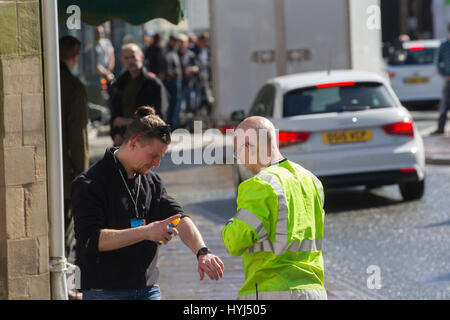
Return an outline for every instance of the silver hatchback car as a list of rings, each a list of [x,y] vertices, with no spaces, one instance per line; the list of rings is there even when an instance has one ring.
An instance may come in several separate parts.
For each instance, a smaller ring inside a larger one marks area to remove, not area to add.
[[[403,107],[387,81],[377,74],[369,72],[350,70],[338,70],[329,72],[317,72],[297,74],[278,77],[268,80],[256,95],[248,116],[260,115],[270,119],[278,130],[279,145],[285,157],[300,164],[320,178],[325,187],[334,187],[362,185],[371,188],[385,185],[398,184],[404,200],[420,199],[424,193],[425,169],[425,159],[423,142],[408,110]],[[243,164],[235,164],[234,169],[235,186],[252,175]]]

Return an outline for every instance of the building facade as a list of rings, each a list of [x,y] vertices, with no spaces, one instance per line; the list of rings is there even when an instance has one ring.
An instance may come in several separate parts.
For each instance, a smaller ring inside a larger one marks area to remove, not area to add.
[[[42,55],[39,0],[21,1],[11,0],[0,2],[0,79],[0,264],[0,299],[50,299],[50,291],[47,196],[46,161],[43,91]]]

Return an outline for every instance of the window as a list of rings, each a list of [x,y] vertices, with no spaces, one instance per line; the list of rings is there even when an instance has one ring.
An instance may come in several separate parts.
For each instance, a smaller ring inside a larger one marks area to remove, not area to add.
[[[276,91],[274,85],[265,85],[259,92],[256,97],[249,112],[249,116],[254,116],[273,117],[273,111],[275,96]]]
[[[397,54],[391,57],[388,62],[389,64],[394,66],[403,65],[415,65],[434,64],[437,60],[438,48],[423,48],[425,49],[411,50],[404,50]]]
[[[283,117],[331,112],[340,112],[365,109],[372,109],[390,107],[394,105],[394,102],[386,89],[382,84],[374,82],[360,82],[353,85],[345,86],[328,87],[322,88],[312,87],[297,89],[286,93],[283,98]]]

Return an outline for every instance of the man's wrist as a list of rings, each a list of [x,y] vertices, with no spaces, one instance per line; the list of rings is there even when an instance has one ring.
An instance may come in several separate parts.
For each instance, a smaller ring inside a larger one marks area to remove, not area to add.
[[[199,249],[196,255],[198,260],[200,256],[205,255],[209,253],[210,253],[212,252],[208,249],[210,248],[204,247],[203,247]]]

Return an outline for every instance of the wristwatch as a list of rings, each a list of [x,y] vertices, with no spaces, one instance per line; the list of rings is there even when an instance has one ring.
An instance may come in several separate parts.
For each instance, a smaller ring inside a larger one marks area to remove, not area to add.
[[[212,252],[208,249],[210,248],[204,247],[198,250],[197,255],[196,254],[198,260],[201,255],[205,255]]]

